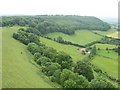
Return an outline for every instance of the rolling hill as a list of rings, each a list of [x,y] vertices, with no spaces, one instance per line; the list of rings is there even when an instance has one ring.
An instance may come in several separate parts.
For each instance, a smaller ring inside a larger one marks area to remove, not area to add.
[[[99,40],[103,37],[98,35],[97,35],[88,30],[78,30],[74,32],[76,33],[72,35],[68,35],[60,32],[50,33],[46,34],[45,36],[52,38],[56,38],[60,36],[64,39],[64,40],[69,41],[76,44],[83,45],[87,44],[94,41]]]
[[[31,63],[32,58],[33,58],[29,52],[27,51],[26,46],[21,43],[18,41],[12,38],[13,31],[14,32],[16,32],[19,27],[4,27],[2,31],[2,37],[3,35],[2,44],[2,53],[3,59],[2,57],[3,62],[2,64],[3,68],[2,69],[3,73],[1,74],[3,74],[2,81],[3,81],[2,83],[2,87],[5,88],[52,88],[55,86],[53,85],[58,86],[56,85],[54,83],[54,85],[46,78],[44,76],[42,72],[40,72],[39,68],[38,68],[34,65]],[[21,53],[22,51],[22,55]]]

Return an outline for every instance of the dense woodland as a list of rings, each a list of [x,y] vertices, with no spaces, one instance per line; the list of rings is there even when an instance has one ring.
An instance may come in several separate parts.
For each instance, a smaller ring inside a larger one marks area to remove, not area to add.
[[[56,16],[50,15],[43,15],[39,16],[15,16],[9,17],[5,16],[1,18],[3,19],[2,26],[14,26],[12,25],[26,26],[31,27],[38,30],[41,34],[44,34],[52,32],[62,32],[68,34],[74,34],[75,30],[85,29],[92,30],[106,30],[110,29],[110,25],[106,23],[95,17],[85,16],[65,15],[67,16],[61,15],[54,15]]]

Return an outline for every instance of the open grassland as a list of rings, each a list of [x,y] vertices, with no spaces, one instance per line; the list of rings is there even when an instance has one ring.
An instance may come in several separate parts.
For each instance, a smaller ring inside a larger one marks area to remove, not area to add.
[[[110,50],[99,50],[98,49],[97,54],[110,58],[114,60],[118,60],[118,53],[115,52]]]
[[[42,43],[47,45],[48,47],[52,47],[58,51],[63,51],[70,55],[73,59],[75,61],[81,60],[86,57],[84,54],[83,56],[79,50],[76,50],[80,48],[75,46],[69,45],[61,44],[51,40],[41,37],[40,38],[40,39]]]
[[[118,47],[116,45],[104,44],[97,43],[91,46],[96,46],[97,50],[98,48],[103,49],[109,48],[107,49],[112,49]]]
[[[117,31],[116,29],[109,29],[111,30],[103,31],[98,30],[94,30],[92,31],[102,35],[107,35],[113,33]]]
[[[118,32],[117,30],[116,32],[108,34],[107,36],[115,38],[119,38],[120,40],[120,35],[119,37],[120,33],[120,31]]]
[[[32,60],[32,58],[31,54],[27,51],[26,46],[21,43],[18,41],[12,38],[12,36],[13,32],[17,32],[15,31],[20,27],[4,27],[2,31],[2,37],[3,35],[2,44],[2,53],[3,59],[2,57],[3,62],[2,64],[3,68],[3,72],[2,74],[3,78],[2,81],[3,79],[2,86],[4,88],[52,88],[52,85],[47,83],[49,82],[51,82],[47,80],[49,79],[44,79],[43,77],[44,75],[40,72],[39,68],[38,68],[32,64],[31,64],[30,60]],[[22,55],[21,53],[22,51]]]
[[[72,35],[68,35],[60,32],[50,33],[46,34],[45,36],[53,38],[56,38],[60,36],[63,37],[64,40],[69,41],[76,44],[84,45],[97,40],[101,40],[99,39],[102,38],[101,36],[97,35],[92,32],[88,30],[78,30],[74,32],[76,33]]]
[[[94,56],[96,57],[91,61],[95,66],[99,67],[102,71],[107,72],[108,75],[110,75],[115,78],[118,78],[118,60],[114,60],[109,58],[107,58],[100,56],[96,55],[98,56]]]

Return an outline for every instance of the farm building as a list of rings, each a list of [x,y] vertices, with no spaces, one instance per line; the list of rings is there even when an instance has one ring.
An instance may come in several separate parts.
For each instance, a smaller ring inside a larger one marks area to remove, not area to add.
[[[81,48],[79,49],[82,53],[82,51],[86,51],[86,48]]]

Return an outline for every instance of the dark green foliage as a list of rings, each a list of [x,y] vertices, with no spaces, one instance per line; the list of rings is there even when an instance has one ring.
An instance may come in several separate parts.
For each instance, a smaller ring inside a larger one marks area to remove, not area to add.
[[[49,76],[53,75],[56,70],[60,70],[61,69],[61,65],[57,63],[50,63],[52,64],[48,66],[48,74]]]
[[[23,26],[27,26],[31,27],[35,29],[36,27],[37,31],[36,32],[36,29],[34,33],[39,32],[42,34],[45,34],[53,32],[62,32],[70,35],[73,34],[74,34],[75,30],[85,29],[94,30],[106,30],[110,29],[110,25],[106,23],[95,17],[85,16],[77,16],[73,15],[75,16],[69,15],[64,16],[62,15],[51,15],[53,16],[47,15],[42,15],[44,16],[40,15],[42,16],[16,16],[6,17],[2,17],[3,21],[2,22],[2,26],[11,26],[16,25]]]
[[[41,34],[37,29],[30,27],[26,29],[25,32],[32,33],[36,34],[36,35],[40,36]]]
[[[58,52],[58,54],[56,56],[56,61],[55,62],[59,63],[62,67],[63,70],[65,68],[70,69],[72,67],[72,63],[73,63],[71,56],[70,56],[64,52]]]
[[[55,61],[55,59],[57,52],[56,50],[50,47],[47,47],[47,48],[43,50],[43,55],[47,57],[52,59],[52,61]]]
[[[119,48],[117,48],[112,49],[120,55],[120,46],[117,47]]]
[[[37,44],[33,43],[29,43],[27,48],[33,55],[37,52],[39,52],[38,49],[39,51],[39,46]]]
[[[41,57],[41,53],[38,52],[34,54],[34,59],[35,61]]]
[[[120,43],[120,39],[118,39],[110,37],[105,37],[101,39],[100,42],[100,43],[105,44],[106,44],[119,45]]]
[[[90,82],[94,77],[93,72],[91,67],[84,62],[80,61],[78,61],[74,69],[74,72],[80,74],[78,75],[82,75],[85,76]]]
[[[96,46],[93,46],[91,50],[91,54],[94,55],[96,54]]]
[[[63,71],[61,73],[60,77],[60,81],[61,85],[65,88],[72,88],[70,87],[75,88],[89,88],[89,83],[87,79],[81,75],[76,74],[78,73],[73,73],[73,72],[67,69],[63,69]],[[69,85],[74,84],[71,86]],[[68,82],[69,82],[69,83],[68,84]]]
[[[93,88],[114,88],[116,87],[111,84],[111,83],[100,77],[99,77],[95,79],[93,79],[90,83],[90,87]]]
[[[28,43],[33,42],[39,45],[40,41],[38,36],[32,33],[28,33],[22,30],[25,30],[23,29],[19,29],[19,31],[18,32],[13,34],[13,38],[17,39],[18,40],[27,45]]]
[[[53,77],[53,81],[58,83],[59,84],[60,84],[60,80],[61,70],[59,69],[55,71],[53,75],[54,79]]]
[[[64,42],[63,38],[59,36],[59,38],[58,36],[56,41],[60,43],[63,43]]]
[[[71,80],[66,80],[64,83],[64,88],[77,88],[77,85],[75,81],[70,79]]]
[[[41,66],[49,66],[51,63],[51,59],[44,56],[40,57],[37,61],[37,63],[40,63],[41,61]]]

